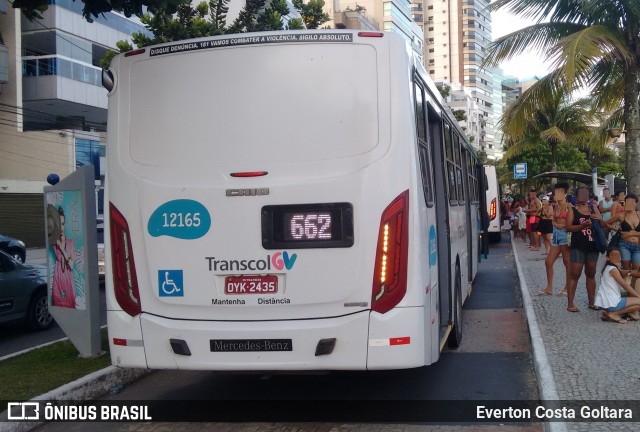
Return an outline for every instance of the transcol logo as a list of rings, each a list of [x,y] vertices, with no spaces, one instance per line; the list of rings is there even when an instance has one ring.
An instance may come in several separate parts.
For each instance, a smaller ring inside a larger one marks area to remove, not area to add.
[[[268,255],[263,259],[242,259],[234,260],[218,259],[215,257],[204,257],[208,262],[209,271],[244,271],[248,270],[253,271],[267,271],[274,270],[281,271],[285,269],[288,271],[292,269],[296,262],[297,258],[297,253],[290,254],[287,250],[281,252],[277,252],[272,255]]]

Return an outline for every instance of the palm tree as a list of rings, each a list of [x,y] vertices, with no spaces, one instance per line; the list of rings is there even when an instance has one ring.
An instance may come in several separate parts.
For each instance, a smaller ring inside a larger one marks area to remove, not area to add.
[[[547,104],[559,96],[569,94],[579,87],[586,86],[594,89],[591,100],[596,111],[610,113],[620,106],[620,100],[624,100],[622,117],[626,131],[625,148],[626,157],[625,164],[628,190],[640,195],[640,109],[638,80],[640,72],[640,0],[497,0],[489,6],[493,11],[502,8],[516,15],[537,20],[535,24],[498,39],[490,46],[486,64],[494,64],[518,55],[530,48],[537,49],[553,60],[553,71],[534,85],[527,96],[519,105],[526,114],[522,118],[527,118],[538,106]]]
[[[593,136],[595,129],[590,107],[590,100],[584,99],[572,102],[566,97],[557,93],[554,98],[531,110],[522,109],[522,101],[528,101],[528,89],[515,103],[511,105],[503,115],[500,122],[506,141],[512,143],[505,153],[504,157],[509,159],[528,149],[534,149],[542,143],[547,143],[551,151],[551,161],[552,171],[557,171],[558,146],[564,143],[581,148],[593,148]]]

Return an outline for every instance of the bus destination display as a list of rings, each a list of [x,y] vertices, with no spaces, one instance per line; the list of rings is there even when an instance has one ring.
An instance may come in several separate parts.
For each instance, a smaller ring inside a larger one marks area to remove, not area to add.
[[[298,204],[266,206],[262,208],[262,244],[266,249],[295,248],[301,249],[308,248],[335,248],[350,247],[354,244],[353,227],[353,206],[349,203],[320,203],[318,204]]]
[[[319,240],[332,240],[332,217],[330,213],[306,212],[298,212],[294,213],[283,213],[283,228],[284,240],[296,241],[297,240],[308,240],[312,241]]]

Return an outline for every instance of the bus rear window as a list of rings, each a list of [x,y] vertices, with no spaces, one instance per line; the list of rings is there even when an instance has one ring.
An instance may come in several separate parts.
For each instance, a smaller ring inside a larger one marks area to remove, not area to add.
[[[134,63],[130,77],[130,117],[129,152],[132,159],[140,164],[159,167],[248,165],[263,166],[267,163],[290,163],[327,160],[356,156],[372,150],[378,144],[378,91],[376,51],[368,45],[305,44],[296,46],[243,47],[160,57]]]

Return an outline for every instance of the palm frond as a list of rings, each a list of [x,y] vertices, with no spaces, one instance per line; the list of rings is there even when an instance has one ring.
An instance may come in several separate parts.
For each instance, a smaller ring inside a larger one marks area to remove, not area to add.
[[[503,160],[507,160],[511,158],[519,155],[528,150],[534,150],[546,144],[538,137],[532,136],[528,136],[509,147],[505,152],[503,156]]]
[[[619,3],[625,15],[629,20],[633,20],[636,22],[640,22],[640,3],[636,0],[618,0],[618,4]]]
[[[547,52],[553,49],[562,39],[585,28],[580,24],[555,22],[553,23],[547,22],[532,25],[499,38],[490,44],[487,49],[488,54],[482,66],[494,65],[502,61],[507,60],[519,55],[528,50],[536,50],[540,52]]]
[[[607,23],[617,28],[625,14],[624,6],[623,5],[624,1],[598,0],[582,0],[582,4],[581,11],[584,16],[585,20],[593,24],[600,24]]]
[[[551,127],[540,132],[540,137],[548,142],[562,142],[566,140],[567,136],[558,126],[555,125]]]
[[[498,124],[505,134],[512,137],[516,140],[521,139],[524,135],[528,124],[540,110],[540,107],[547,106],[553,106],[559,97],[567,93],[564,78],[558,71],[554,71],[541,79],[527,90],[511,105],[506,109]]]
[[[624,71],[620,63],[616,62],[611,59],[601,59],[592,69],[592,75],[588,85],[593,89],[591,93],[594,109],[601,112],[609,112],[619,107],[624,99]]]
[[[611,111],[606,115],[602,116],[599,125],[594,132],[591,140],[588,145],[591,148],[605,147],[610,140],[608,133],[608,129],[615,127],[624,127],[624,110],[621,106],[616,109]]]
[[[526,19],[531,19],[539,21],[548,17],[555,19],[565,19],[568,21],[576,21],[583,17],[580,0],[565,0],[561,1],[537,0],[497,0],[489,5],[487,9],[491,11],[502,9],[510,13]]]
[[[592,75],[592,71],[602,59],[610,59],[615,62],[629,62],[634,61],[635,55],[625,43],[620,33],[612,30],[604,25],[591,25],[563,38],[552,48],[551,55],[554,59],[554,67],[562,70],[569,86],[580,85],[588,85]]]

